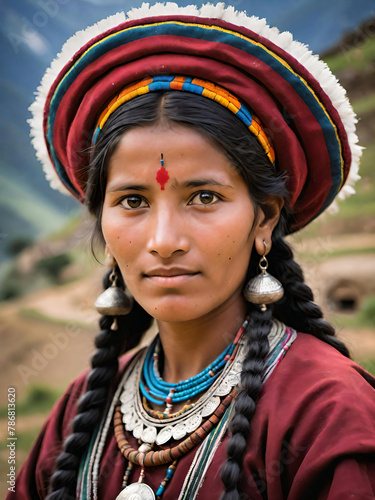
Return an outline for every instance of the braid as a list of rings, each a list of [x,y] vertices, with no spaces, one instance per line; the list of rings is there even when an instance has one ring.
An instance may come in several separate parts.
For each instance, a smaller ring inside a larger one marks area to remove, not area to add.
[[[46,500],[64,500],[75,499],[78,471],[81,460],[88,447],[94,431],[100,419],[107,402],[111,381],[118,373],[118,356],[136,346],[142,335],[149,328],[152,319],[141,307],[138,303],[134,301],[132,311],[127,315],[118,318],[119,330],[110,329],[114,318],[110,316],[103,316],[99,321],[101,330],[95,339],[95,345],[97,349],[91,360],[91,370],[88,377],[86,391],[78,401],[77,414],[72,421],[72,432],[64,442],[63,450],[56,460],[55,471],[50,480],[50,492]],[[106,289],[110,285],[109,272],[103,281]],[[119,283],[123,281],[119,273]]]
[[[225,490],[221,500],[240,500],[240,486],[242,477],[243,461],[251,428],[251,421],[256,409],[256,405],[262,385],[262,379],[265,366],[265,361],[269,350],[268,337],[272,324],[272,308],[268,308],[265,312],[261,312],[253,305],[248,328],[248,350],[241,375],[241,391],[235,399],[235,413],[228,428],[231,434],[227,447],[227,459],[222,467],[221,478],[224,484]]]
[[[339,340],[335,336],[335,331],[334,327],[322,319],[323,315],[322,310],[314,301],[313,291],[305,284],[302,270],[298,263],[294,261],[293,253],[291,248],[281,235],[281,228],[280,226],[275,229],[272,238],[272,249],[268,257],[270,273],[280,280],[283,285],[285,293],[284,297],[274,307],[274,314],[276,318],[299,331],[311,334],[334,347],[341,353],[347,357],[350,357],[348,348]]]

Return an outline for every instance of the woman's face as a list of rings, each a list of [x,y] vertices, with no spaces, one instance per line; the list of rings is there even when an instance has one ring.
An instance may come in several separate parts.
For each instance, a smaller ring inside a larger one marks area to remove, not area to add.
[[[242,289],[259,221],[254,224],[254,209],[246,184],[219,149],[210,144],[198,131],[178,125],[167,125],[134,128],[124,134],[109,162],[108,180],[102,215],[102,229],[108,249],[117,262],[127,286],[134,297],[149,314],[161,321],[184,321],[198,319],[237,301],[243,302]],[[161,168],[161,154],[163,154],[165,169]]]

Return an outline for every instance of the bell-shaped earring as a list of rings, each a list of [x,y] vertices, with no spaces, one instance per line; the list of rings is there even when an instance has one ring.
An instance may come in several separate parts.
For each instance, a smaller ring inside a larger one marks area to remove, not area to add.
[[[247,284],[244,290],[244,297],[249,302],[257,304],[261,304],[261,310],[266,312],[267,304],[275,302],[282,298],[284,294],[284,290],[282,284],[274,277],[267,272],[268,262],[264,254],[259,261],[259,267],[262,272],[250,280]],[[263,241],[266,250],[267,244]]]
[[[114,268],[109,278],[111,282],[111,286],[104,291],[97,299],[95,303],[95,306],[99,313],[103,315],[114,316],[126,315],[132,310],[133,299],[128,297],[122,288],[117,285],[118,277]]]

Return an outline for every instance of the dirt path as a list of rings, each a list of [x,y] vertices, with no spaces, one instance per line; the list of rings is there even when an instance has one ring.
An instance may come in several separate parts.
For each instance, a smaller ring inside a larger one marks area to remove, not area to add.
[[[19,399],[26,394],[30,386],[39,384],[62,388],[66,387],[67,383],[87,367],[93,348],[93,339],[98,330],[97,321],[99,317],[92,305],[100,287],[100,279],[95,275],[85,280],[42,291],[29,297],[25,297],[0,307],[0,333],[1,339],[0,362],[0,394],[5,395],[7,388],[11,385],[16,387]]]
[[[7,314],[16,313],[23,308],[27,308],[34,309],[47,316],[59,319],[64,319],[71,322],[74,321],[91,324],[99,317],[93,305],[101,290],[101,280],[105,270],[99,268],[94,270],[90,276],[81,280],[56,287],[43,290],[29,296],[19,299],[0,308],[0,315]]]
[[[290,237],[289,240],[293,245],[297,252],[306,252],[319,254],[323,252],[325,253],[334,252],[338,250],[343,250],[347,249],[354,250],[361,250],[370,248],[375,249],[375,234],[371,233],[348,234],[321,236],[307,239],[303,238],[303,232],[302,234]]]
[[[356,361],[361,362],[364,360],[371,359],[375,365],[375,329],[366,328],[353,330],[354,329],[344,328],[337,332],[337,336],[347,345],[351,353],[351,355]]]

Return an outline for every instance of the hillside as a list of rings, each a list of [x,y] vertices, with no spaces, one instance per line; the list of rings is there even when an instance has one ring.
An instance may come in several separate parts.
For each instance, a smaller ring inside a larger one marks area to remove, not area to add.
[[[339,212],[333,216],[325,214],[312,223],[307,229],[297,236],[297,240],[310,236],[318,235],[322,237],[329,236],[333,234],[375,232],[375,171],[373,167],[375,163],[375,27],[375,18],[371,18],[362,24],[352,33],[345,36],[342,41],[323,54],[323,58],[345,88],[351,103],[358,117],[357,132],[359,139],[359,144],[364,147],[360,168],[361,179],[355,186],[357,194],[339,203]]]

